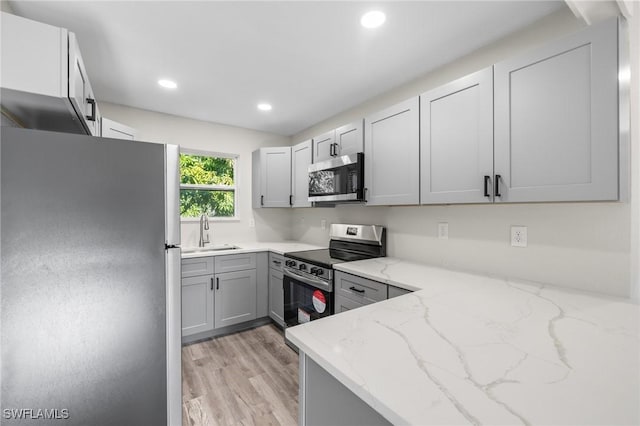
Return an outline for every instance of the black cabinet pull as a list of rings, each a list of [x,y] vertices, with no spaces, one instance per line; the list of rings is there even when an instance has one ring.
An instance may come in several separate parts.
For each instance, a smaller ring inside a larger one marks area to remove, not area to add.
[[[216,277],[216,290],[219,290],[219,277]]]
[[[214,279],[215,278],[211,277],[211,285],[210,289],[213,290],[214,283]]]
[[[335,155],[334,152],[334,144],[332,144],[334,143],[330,144],[330,156],[334,156]]]
[[[264,204],[264,197],[262,194],[260,200],[260,205],[263,206]]]
[[[353,286],[349,288],[351,289],[350,290],[360,293],[365,293],[365,290],[363,289],[357,289],[357,288]]]
[[[484,196],[486,197],[490,197],[489,191],[490,177],[490,176],[485,175],[484,178]]]
[[[292,207],[293,204],[292,199],[293,199],[293,195],[290,195],[289,198],[289,203]]]
[[[338,146],[338,145],[339,144],[335,143],[333,144],[334,148],[333,153],[334,151],[334,156],[338,156],[337,150]]]
[[[497,175],[499,174],[495,175],[495,187],[494,196],[497,197],[501,197],[499,185],[501,177],[501,175]]]
[[[96,102],[94,99],[88,98],[86,99],[87,103],[91,105],[91,115],[87,115],[86,118],[90,121],[96,121]]]

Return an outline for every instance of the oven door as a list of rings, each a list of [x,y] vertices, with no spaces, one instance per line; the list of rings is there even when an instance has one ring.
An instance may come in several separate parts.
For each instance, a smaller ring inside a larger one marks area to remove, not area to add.
[[[335,201],[364,201],[364,164],[363,153],[356,153],[358,154],[346,155],[330,160],[313,164],[309,166],[308,170],[309,174],[309,194],[308,201],[312,202]]]
[[[331,283],[322,279],[306,277],[299,274],[294,270],[287,268],[283,268],[284,306],[284,319],[287,327],[293,326],[318,319],[330,315],[334,314],[333,287]]]

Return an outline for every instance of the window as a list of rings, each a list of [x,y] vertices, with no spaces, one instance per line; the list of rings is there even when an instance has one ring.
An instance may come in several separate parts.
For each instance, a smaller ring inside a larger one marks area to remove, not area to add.
[[[232,218],[236,216],[236,168],[237,156],[222,154],[213,154],[197,152],[182,151],[180,155],[180,173],[181,177],[180,194],[180,209],[182,218],[197,218],[204,213],[210,216],[226,218]]]

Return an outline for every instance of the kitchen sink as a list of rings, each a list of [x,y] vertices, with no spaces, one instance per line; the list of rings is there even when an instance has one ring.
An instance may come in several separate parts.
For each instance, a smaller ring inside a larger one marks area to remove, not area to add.
[[[210,252],[224,251],[240,249],[241,247],[226,244],[224,245],[217,245],[201,247],[185,248],[182,249],[182,253],[185,254],[195,253]]]

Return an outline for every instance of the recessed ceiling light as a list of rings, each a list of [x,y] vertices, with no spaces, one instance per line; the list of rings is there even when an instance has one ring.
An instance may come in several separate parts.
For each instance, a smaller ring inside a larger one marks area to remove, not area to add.
[[[366,28],[376,28],[380,26],[384,23],[386,19],[386,15],[381,11],[373,10],[375,11],[370,11],[364,14],[361,19],[361,25]]]
[[[161,79],[157,81],[159,85],[165,88],[172,89],[176,89],[177,87],[177,83],[171,80],[165,79]]]
[[[257,108],[262,111],[268,111],[272,110],[272,105],[267,103],[261,103],[257,105]]]

